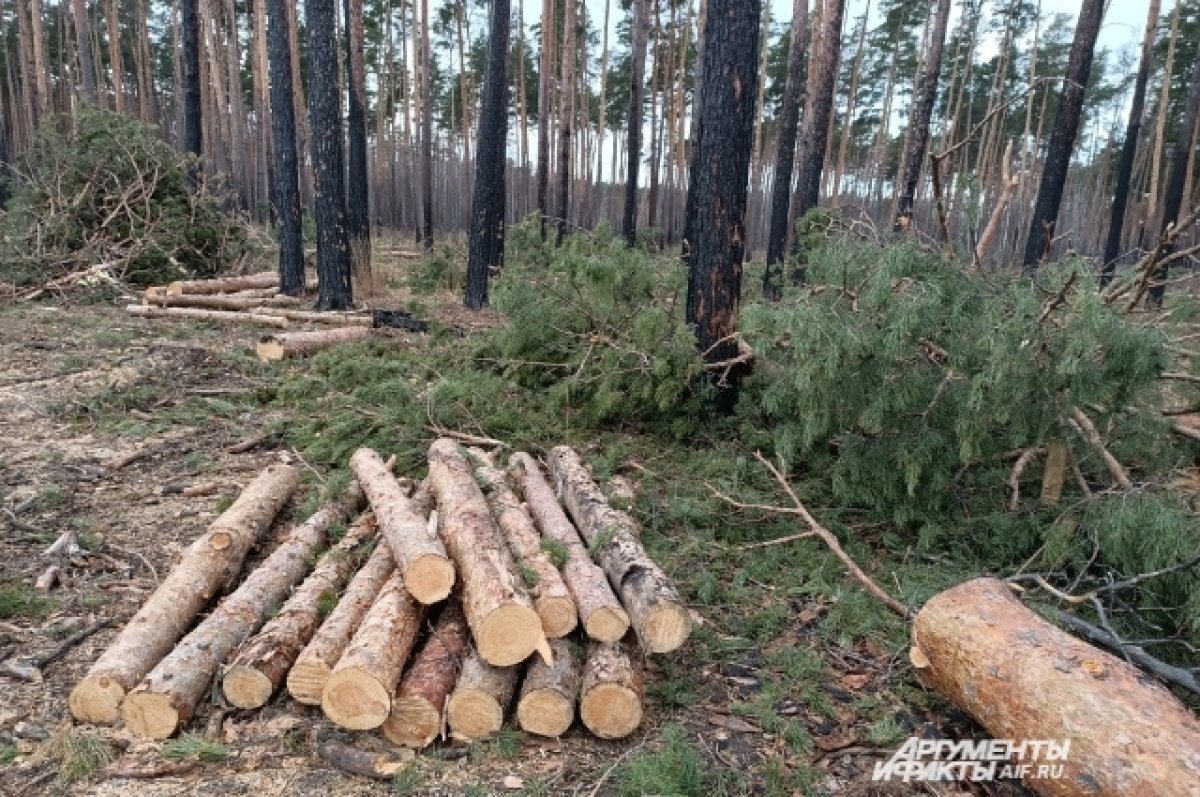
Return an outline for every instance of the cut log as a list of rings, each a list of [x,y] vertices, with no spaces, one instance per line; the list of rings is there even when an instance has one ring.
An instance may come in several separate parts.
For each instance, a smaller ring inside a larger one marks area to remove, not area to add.
[[[1195,797],[1200,791],[1200,722],[1166,689],[1129,664],[1054,627],[1020,603],[1005,584],[995,579],[976,579],[931,597],[914,619],[911,657],[921,681],[973,716],[995,739],[1047,740],[1070,745],[1068,756],[1052,763],[1064,765],[1063,778],[1029,779],[1026,784],[1039,794],[1057,797],[1139,795],[1162,797]]]
[[[677,649],[685,642],[691,631],[690,615],[671,582],[661,569],[646,553],[638,538],[636,523],[628,513],[614,509],[607,503],[579,455],[569,447],[561,446],[552,450],[549,457],[549,466],[561,499],[620,597],[644,650],[650,653],[666,653]]]
[[[390,755],[362,750],[332,738],[319,737],[314,746],[315,751],[320,758],[338,769],[351,775],[381,780],[391,780],[411,762],[413,757],[410,751],[403,751],[407,755]]]
[[[271,335],[263,337],[256,345],[256,353],[259,360],[263,362],[277,361],[295,357],[307,356],[325,349],[365,339],[372,334],[371,329],[360,326],[351,326],[325,330]]]
[[[371,316],[358,313],[347,313],[327,311],[322,312],[270,307],[259,307],[251,311],[263,314],[274,315],[294,321],[311,323],[330,324],[340,326],[355,326],[372,327],[374,323]]]
[[[629,617],[610,585],[603,570],[592,561],[574,526],[564,512],[535,460],[525,452],[517,452],[510,460],[510,469],[525,499],[525,506],[543,537],[565,554],[562,570],[563,579],[572,596],[585,631],[590,638],[603,642],[616,642],[624,637],[630,626]]]
[[[247,552],[269,526],[280,509],[299,485],[296,469],[283,464],[273,464],[247,486],[236,501],[184,552],[180,561],[69,695],[69,708],[77,720],[103,724],[114,721],[127,691],[135,687],[171,649],[187,629],[194,617],[217,592],[229,586],[238,575]]]
[[[568,640],[556,639],[551,643],[554,656],[553,664],[549,665],[538,659],[531,660],[521,688],[517,709],[517,720],[520,727],[527,732],[548,737],[560,737],[570,728],[575,716],[575,708],[579,695],[582,668],[580,652]]]
[[[35,589],[40,592],[50,592],[59,580],[60,576],[60,566],[56,564],[48,567],[39,575],[35,582]]]
[[[242,290],[278,287],[279,281],[278,273],[274,271],[268,271],[250,275],[204,280],[178,281],[170,283],[166,289],[166,295],[201,294],[212,294],[229,293]]]
[[[541,538],[530,516],[506,482],[504,473],[494,468],[484,466],[476,469],[476,476],[484,487],[492,513],[516,560],[519,572],[532,598],[544,631],[549,638],[561,638],[570,633],[578,625],[578,616],[574,602],[560,574],[541,547]]]
[[[280,295],[280,290],[277,286],[267,288],[246,289],[220,295],[227,296],[233,298],[268,298],[275,297]]]
[[[458,679],[458,675],[469,650],[468,627],[460,606],[456,602],[446,606],[424,645],[400,683],[393,700],[390,714],[382,729],[387,739],[396,745],[418,749],[426,747],[437,738],[443,726],[443,709]]]
[[[127,305],[125,309],[130,314],[142,317],[179,319],[184,318],[211,321],[228,321],[238,323],[250,323],[286,329],[290,324],[288,319],[275,314],[268,315],[255,313],[178,307],[160,307],[145,305]]]
[[[371,503],[383,538],[389,546],[398,570],[402,573],[407,590],[420,603],[428,605],[444,600],[450,593],[456,579],[455,567],[429,519],[418,511],[417,504],[408,498],[381,457],[371,449],[358,449],[350,460],[351,468]]]
[[[137,735],[154,739],[167,739],[188,721],[207,692],[220,664],[266,620],[270,612],[284,600],[289,590],[304,577],[317,553],[325,543],[328,529],[356,510],[362,499],[361,492],[354,488],[348,497],[324,506],[302,524],[296,526],[262,563],[154,668],[134,691],[125,696],[121,709],[126,726]]]
[[[419,632],[424,607],[415,601],[405,588],[402,574],[396,569],[382,589],[331,673],[322,694],[321,706],[327,717],[339,726],[354,730],[366,730],[380,727],[386,720],[391,710],[391,699]]]
[[[484,740],[499,731],[503,725],[505,713],[512,700],[518,680],[518,669],[514,667],[495,667],[487,663],[477,651],[472,650],[464,662],[458,683],[447,704],[447,722],[453,736],[464,741]]]
[[[491,515],[487,501],[475,480],[473,470],[456,442],[445,438],[434,441],[429,452],[429,484],[438,504],[440,533],[448,551],[456,563],[462,583],[462,604],[472,632],[476,648],[484,660],[497,667],[511,666],[524,661],[536,650],[549,659],[549,650],[541,622],[517,573],[516,564]]]
[[[312,572],[295,591],[279,611],[261,630],[242,645],[224,672],[221,685],[226,698],[236,708],[249,709],[264,706],[284,679],[304,647],[311,639],[321,621],[321,604],[338,594],[354,571],[366,559],[368,546],[375,536],[376,526],[373,515],[367,513],[351,526],[344,537],[321,557]]]
[[[580,717],[585,726],[595,735],[604,739],[618,739],[628,737],[640,724],[643,712],[642,703],[644,684],[642,673],[627,648],[620,644],[607,644],[594,642],[589,645],[583,670],[580,703]]]
[[[221,295],[188,294],[172,295],[157,295],[145,294],[143,298],[143,305],[162,307],[176,307],[234,311],[251,310],[257,308],[275,308],[295,306],[303,303],[303,299],[287,296],[259,297],[248,297]],[[271,314],[272,310],[264,310],[264,314]]]
[[[299,655],[287,676],[288,693],[298,702],[308,705],[320,705],[323,692],[328,679],[337,662],[394,569],[394,562],[386,545],[379,544],[366,563],[351,580],[340,600]]]

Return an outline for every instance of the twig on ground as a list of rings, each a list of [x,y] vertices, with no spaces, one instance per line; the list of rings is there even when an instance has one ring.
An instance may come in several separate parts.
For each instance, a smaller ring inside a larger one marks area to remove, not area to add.
[[[1076,408],[1072,410],[1071,418],[1076,427],[1101,457],[1114,480],[1122,489],[1131,490],[1133,485],[1126,470],[1114,456],[1108,450],[1091,420],[1080,409]]]

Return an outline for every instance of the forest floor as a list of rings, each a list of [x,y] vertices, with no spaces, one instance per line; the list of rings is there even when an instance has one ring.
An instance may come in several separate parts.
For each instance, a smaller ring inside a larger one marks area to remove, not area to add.
[[[871,770],[911,735],[956,737],[976,732],[970,721],[919,688],[908,669],[904,625],[885,616],[843,580],[818,547],[768,546],[749,552],[709,551],[708,557],[737,559],[736,571],[696,567],[669,524],[653,529],[653,548],[690,598],[702,628],[684,650],[651,662],[647,717],[635,737],[603,743],[577,727],[561,740],[544,740],[507,730],[492,743],[427,750],[394,782],[373,783],[340,774],[313,754],[310,733],[324,718],[280,695],[260,712],[226,711],[213,701],[201,708],[186,739],[163,745],[136,740],[122,729],[72,725],[65,697],[116,632],[103,630],[46,667],[40,684],[0,677],[0,794],[188,795],[511,794],[957,794],[947,787],[871,784]],[[305,364],[261,365],[252,356],[255,327],[136,319],[108,305],[39,303],[0,307],[0,583],[0,657],[41,653],[104,617],[118,626],[133,614],[177,556],[260,469],[281,454],[301,463],[311,490],[327,476],[290,446],[288,409],[272,401],[282,369],[303,369]],[[103,768],[109,757],[202,759],[189,773],[144,782],[111,778]],[[28,587],[47,566],[40,553],[67,529],[74,529],[82,550],[62,572],[62,583],[46,597]],[[459,309],[457,294],[422,296],[418,313],[463,328],[479,323]],[[974,794],[1022,794],[1019,786],[971,786]],[[264,434],[264,443],[245,453],[229,453],[237,443]],[[203,495],[184,497],[184,488],[201,486]],[[402,304],[412,298],[403,290],[389,299]],[[730,583],[707,584],[711,571]],[[962,576],[947,568],[946,583]]]

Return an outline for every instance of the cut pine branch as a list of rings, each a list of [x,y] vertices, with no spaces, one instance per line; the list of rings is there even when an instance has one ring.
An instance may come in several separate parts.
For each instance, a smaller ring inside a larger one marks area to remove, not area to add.
[[[579,455],[572,449],[561,445],[549,453],[549,468],[559,491],[559,496],[611,582],[616,588],[644,650],[649,653],[666,653],[677,649],[685,642],[691,631],[690,615],[670,580],[661,569],[646,553],[638,538],[635,521],[629,514],[612,508],[605,499]]]
[[[446,606],[424,645],[405,674],[392,701],[391,713],[383,726],[383,733],[389,741],[399,746],[421,749],[432,743],[441,732],[443,725],[443,708],[457,681],[460,670],[469,650],[469,630],[460,606],[456,602]]]
[[[126,696],[121,708],[126,726],[137,735],[154,739],[167,739],[188,721],[207,692],[220,664],[265,621],[269,613],[284,600],[289,590],[304,577],[317,553],[325,543],[329,528],[345,519],[361,502],[361,492],[355,489],[344,499],[325,506],[302,524],[295,527],[265,560],[152,670],[136,689]]]
[[[595,735],[604,739],[618,739],[627,737],[640,725],[643,713],[642,702],[644,691],[643,674],[627,648],[621,644],[593,643],[589,645],[582,675],[579,712],[582,722]]]
[[[290,465],[274,464],[261,473],[241,494],[235,503],[211,524],[207,531],[185,551],[180,561],[73,690],[68,701],[71,712],[80,721],[101,723],[114,722],[127,691],[134,688],[172,648],[207,602],[237,577],[247,552],[269,526],[298,485],[298,474]]]
[[[510,457],[510,469],[525,499],[525,506],[548,545],[559,548],[565,555],[561,570],[563,579],[574,601],[585,631],[589,638],[604,642],[615,642],[624,637],[630,626],[629,617],[610,585],[603,570],[592,561],[574,526],[564,512],[538,464],[528,453],[519,452]]]
[[[553,663],[549,664],[537,659],[531,661],[521,687],[517,708],[517,720],[522,730],[537,735],[556,738],[563,735],[570,727],[574,719],[582,675],[581,654],[572,643],[562,639],[552,640]]]
[[[262,707],[282,683],[303,648],[311,640],[321,621],[321,604],[337,595],[355,570],[366,558],[366,550],[376,533],[375,517],[367,513],[351,526],[344,537],[321,557],[312,572],[288,599],[279,612],[237,651],[222,677],[222,688],[227,700],[237,708],[249,709]]]
[[[462,603],[478,653],[491,665],[502,667],[518,664],[538,650],[547,658],[550,654],[540,619],[517,573],[516,564],[493,519],[486,499],[475,480],[473,469],[455,441],[443,438],[434,442],[429,451],[429,485],[438,505],[439,529],[446,548],[454,560],[462,581]]]
[[[125,310],[132,315],[151,318],[188,319],[256,324],[286,329],[290,324],[288,319],[276,314],[270,315],[255,313],[180,307],[161,307],[145,305],[127,305]]]
[[[465,661],[456,687],[447,704],[447,721],[451,734],[456,738],[466,741],[474,741],[488,738],[500,730],[503,725],[505,713],[512,700],[518,680],[518,669],[514,667],[495,667],[487,663],[476,650],[471,650]]]
[[[368,327],[354,326],[304,332],[275,334],[263,337],[256,345],[256,355],[261,362],[277,361],[290,358],[307,356],[325,349],[365,339],[373,333]]]

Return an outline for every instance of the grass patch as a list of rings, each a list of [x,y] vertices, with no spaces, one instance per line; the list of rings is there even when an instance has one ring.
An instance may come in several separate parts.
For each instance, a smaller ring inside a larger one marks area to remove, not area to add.
[[[515,758],[519,755],[524,738],[524,734],[520,731],[510,727],[504,727],[497,734],[493,743],[497,752],[501,757],[509,759]]]
[[[54,600],[37,592],[30,587],[20,582],[6,582],[0,584],[0,619],[7,619],[21,617],[37,617],[46,615],[54,606]]]
[[[669,724],[662,727],[658,748],[631,756],[615,773],[614,779],[621,797],[641,797],[645,795],[671,795],[675,797],[708,797],[712,795],[720,797],[733,797],[747,793],[744,777],[734,771],[710,764],[682,726],[675,724]]]
[[[228,750],[224,745],[207,738],[197,732],[186,732],[176,739],[164,743],[162,750],[164,756],[173,760],[182,760],[190,758],[195,758],[204,763],[213,763],[223,761],[228,757]]]
[[[49,755],[59,761],[58,779],[65,783],[74,783],[89,777],[98,770],[106,766],[115,759],[115,752],[108,742],[98,737],[72,730],[57,735],[51,744]]]
[[[19,757],[20,753],[19,749],[14,745],[6,745],[0,746],[0,766],[4,766],[10,764]]]

